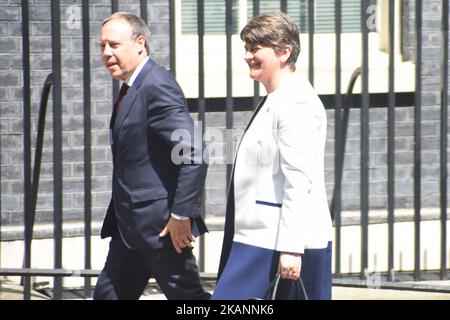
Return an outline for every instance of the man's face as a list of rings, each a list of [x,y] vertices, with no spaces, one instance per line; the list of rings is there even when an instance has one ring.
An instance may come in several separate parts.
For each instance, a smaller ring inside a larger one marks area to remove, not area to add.
[[[142,60],[146,56],[145,49],[145,40],[143,36],[136,37],[135,39],[132,39],[132,32],[131,27],[128,22],[122,19],[115,19],[110,21],[109,21],[101,28],[100,35],[100,45],[102,53],[102,62],[111,74],[114,79],[125,81],[134,71]]]

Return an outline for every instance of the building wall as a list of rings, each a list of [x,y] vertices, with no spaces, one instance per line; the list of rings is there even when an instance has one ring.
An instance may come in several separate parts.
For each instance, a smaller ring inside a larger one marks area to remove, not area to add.
[[[23,225],[23,136],[22,89],[23,83],[22,62],[21,14],[20,1],[0,1],[0,84],[1,226]],[[64,209],[63,216],[65,222],[82,220],[84,203],[83,122],[83,82],[81,25],[77,28],[73,21],[74,10],[81,7],[81,1],[62,1],[61,8],[62,16],[61,35],[63,94],[63,167]],[[112,94],[112,86],[110,76],[101,64],[98,36],[100,22],[111,13],[110,0],[90,1],[92,105],[92,204],[94,221],[101,221],[110,198],[111,173],[112,169],[108,133]],[[439,105],[440,101],[439,84],[439,25],[436,21],[439,0],[424,1],[424,75],[422,146],[422,205],[436,208],[439,204]],[[37,1],[30,1],[31,87],[33,138],[35,144],[38,109],[43,82],[52,69],[51,44],[50,1]],[[414,112],[413,107],[404,107],[396,109],[396,207],[401,208],[413,208],[413,134]],[[379,108],[370,110],[370,206],[373,210],[386,208],[387,168],[387,108]],[[343,210],[359,210],[359,110],[353,110],[351,114],[346,154],[343,187]],[[50,95],[36,221],[39,225],[53,220],[52,135],[52,103]],[[152,35],[151,45],[152,57],[167,68],[169,64],[169,9],[167,0],[148,1],[148,20]],[[206,186],[206,208],[207,222],[219,221],[219,225],[223,222],[226,192],[226,166],[222,164],[210,164]],[[329,125],[325,159],[328,196],[332,196],[334,177],[334,110],[327,110]],[[225,113],[208,113],[205,127],[225,131]],[[250,112],[235,112],[234,117],[235,126],[242,129],[250,116]],[[139,1],[120,1],[120,9],[139,13]],[[183,54],[183,48],[177,47],[177,54]]]
[[[22,91],[23,81],[22,66],[21,5],[20,1],[2,1],[0,13],[0,77],[1,173],[1,225],[15,225],[23,223],[23,133]],[[63,138],[64,220],[79,220],[83,214],[84,189],[83,138],[83,106],[82,31],[80,22],[75,20],[81,13],[81,1],[61,1],[61,23]],[[93,213],[95,219],[101,219],[110,196],[111,172],[111,159],[108,135],[109,121],[112,103],[112,82],[110,76],[102,64],[98,42],[98,35],[101,21],[111,13],[110,1],[104,0],[90,1],[91,66],[92,94],[92,159]],[[30,1],[30,37],[31,89],[33,140],[34,146],[36,137],[37,119],[43,84],[52,67],[51,44],[51,14],[50,1]],[[52,95],[50,94],[44,141],[44,148],[36,219],[38,223],[52,220],[53,213],[52,116]],[[169,65],[169,9],[167,0],[148,1],[148,19],[152,34],[150,45],[153,59],[167,68]],[[120,1],[120,9],[140,14],[140,1]]]

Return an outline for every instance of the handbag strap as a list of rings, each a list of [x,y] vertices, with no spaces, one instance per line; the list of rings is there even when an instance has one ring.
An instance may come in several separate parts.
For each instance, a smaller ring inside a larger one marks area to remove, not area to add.
[[[300,289],[302,290],[305,300],[309,300],[305,287],[301,278],[300,278],[295,282],[296,286],[296,291],[298,296],[300,293]]]
[[[270,284],[266,291],[264,295],[264,297],[271,300],[275,300],[276,298],[277,293],[279,284],[281,277],[281,276],[278,272],[275,277]],[[299,279],[295,281],[295,292],[296,296],[295,297],[296,299],[300,298],[300,293],[302,292],[305,300],[309,300],[304,284],[301,278],[299,278]]]
[[[270,300],[274,300],[276,299],[276,295],[278,288],[278,287],[281,277],[280,273],[279,275],[278,273],[273,281],[272,280],[273,286],[273,291],[272,289]]]
[[[278,288],[279,282],[281,278],[281,275],[277,273],[275,276],[275,277],[271,282],[265,292],[263,296],[265,299],[274,300],[275,300],[276,294]]]

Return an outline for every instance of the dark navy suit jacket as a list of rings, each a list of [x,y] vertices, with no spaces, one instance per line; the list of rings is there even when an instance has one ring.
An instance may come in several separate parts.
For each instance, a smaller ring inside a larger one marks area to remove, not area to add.
[[[170,72],[149,59],[128,91],[121,104],[120,112],[111,118],[110,133],[113,162],[112,198],[108,208],[101,232],[102,239],[118,232],[128,248],[139,250],[162,248],[165,244],[172,245],[168,238],[162,240],[158,235],[166,225],[171,213],[190,217],[193,234],[197,236],[207,231],[205,224],[200,213],[201,198],[207,167],[202,157],[203,144],[201,134],[194,132],[194,123],[188,112],[186,101],[181,89]]]

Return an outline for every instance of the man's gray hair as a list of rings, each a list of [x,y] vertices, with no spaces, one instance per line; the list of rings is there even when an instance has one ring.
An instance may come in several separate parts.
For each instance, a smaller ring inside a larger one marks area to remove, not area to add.
[[[140,36],[143,36],[145,40],[145,46],[148,56],[150,53],[150,48],[149,44],[150,40],[150,31],[148,27],[144,21],[139,17],[132,13],[128,12],[122,12],[117,12],[111,15],[103,20],[102,25],[103,26],[108,22],[112,20],[118,20],[122,19],[126,21],[131,26],[132,32],[132,39],[135,39]]]

